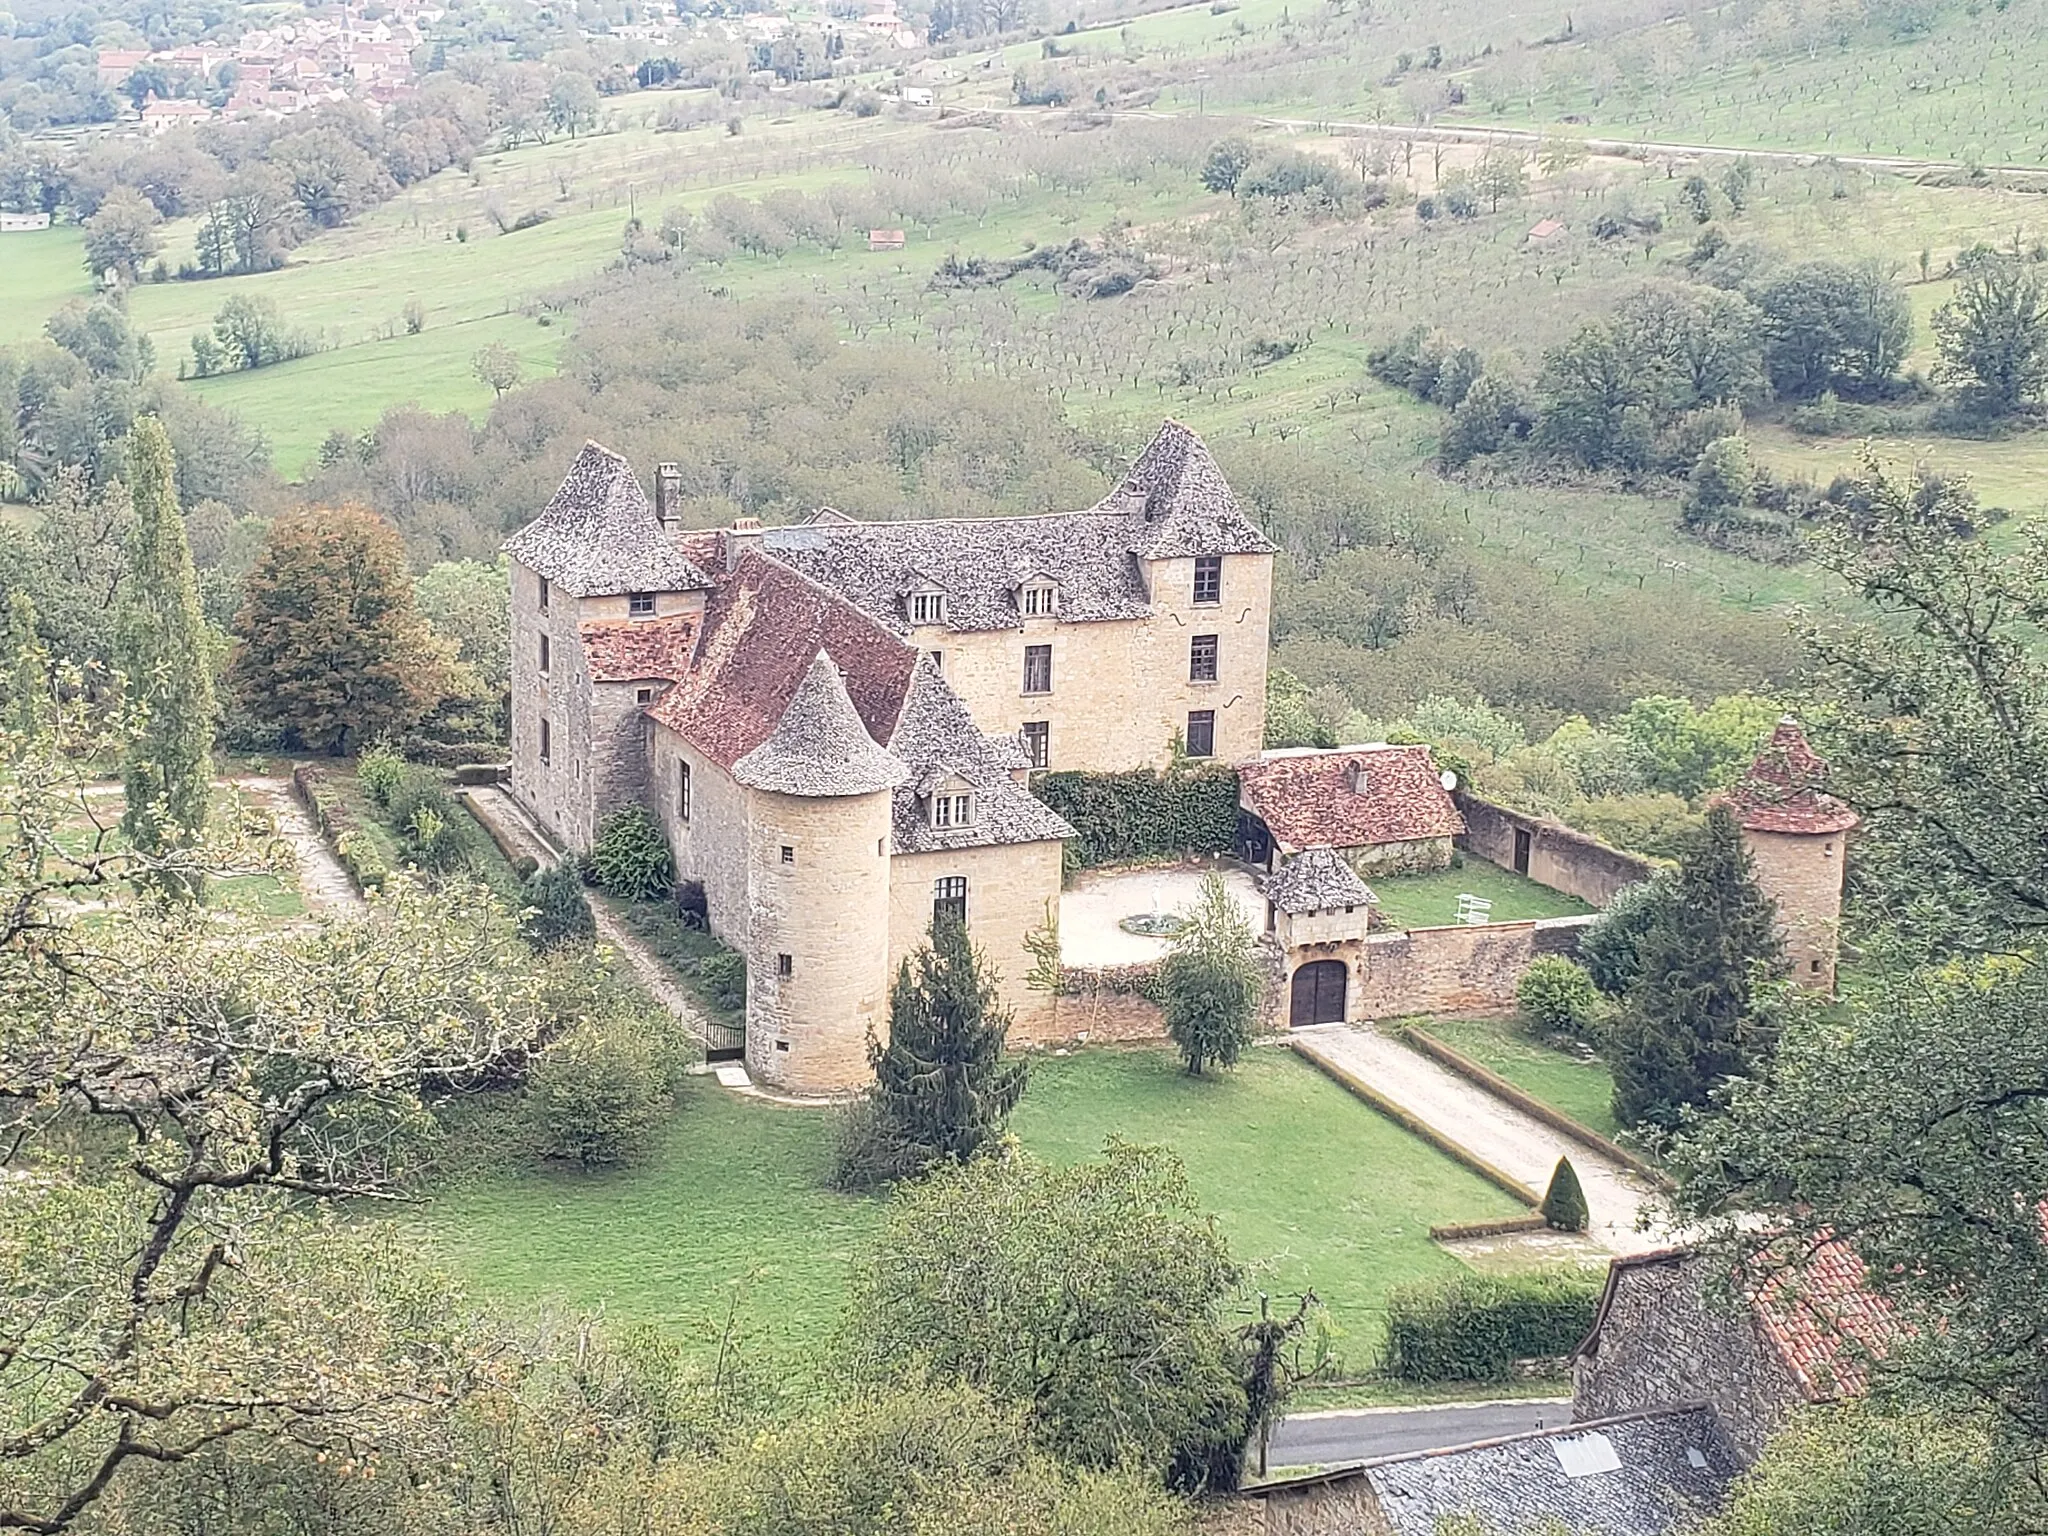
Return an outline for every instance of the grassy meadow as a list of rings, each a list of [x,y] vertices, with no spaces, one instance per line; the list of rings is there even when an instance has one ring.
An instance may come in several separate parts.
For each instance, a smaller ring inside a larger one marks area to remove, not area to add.
[[[1622,1131],[1612,1112],[1613,1080],[1609,1068],[1597,1058],[1587,1059],[1552,1048],[1529,1037],[1508,1018],[1451,1019],[1430,1018],[1416,1021],[1427,1033],[1489,1068],[1536,1099],[1611,1139]]]

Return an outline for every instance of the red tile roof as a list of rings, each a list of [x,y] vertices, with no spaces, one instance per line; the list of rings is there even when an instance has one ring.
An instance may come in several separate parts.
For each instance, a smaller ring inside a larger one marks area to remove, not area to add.
[[[1827,776],[1827,764],[1811,747],[1798,723],[1789,714],[1779,721],[1770,740],[1740,782],[1722,798],[1736,812],[1744,828],[1757,831],[1794,834],[1838,834],[1852,829],[1860,819],[1852,809],[1820,789]]]
[[[1809,1401],[1823,1402],[1862,1394],[1869,1385],[1868,1362],[1883,1353],[1899,1337],[1900,1324],[1886,1301],[1866,1286],[1866,1264],[1847,1244],[1831,1238],[1770,1273],[1751,1290],[1752,1310],[1762,1336],[1770,1343]]]
[[[1427,745],[1386,745],[1315,752],[1278,752],[1240,769],[1241,804],[1257,816],[1286,850],[1322,845],[1345,848],[1454,835],[1465,830],[1464,822],[1442,781]],[[1363,770],[1363,793],[1353,789],[1353,766]]]
[[[727,770],[772,734],[821,648],[842,673],[848,694],[869,736],[885,744],[895,729],[913,673],[917,652],[849,604],[780,563],[749,552],[717,584],[706,605],[695,664],[647,713],[678,733]]]
[[[655,679],[678,682],[688,671],[696,629],[696,618],[688,614],[633,621],[584,621],[578,627],[593,682],[622,682]]]

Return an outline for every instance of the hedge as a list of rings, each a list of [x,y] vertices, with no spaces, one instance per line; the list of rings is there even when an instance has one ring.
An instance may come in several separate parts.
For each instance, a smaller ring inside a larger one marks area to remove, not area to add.
[[[382,887],[390,872],[375,843],[358,824],[345,802],[326,781],[325,773],[314,763],[301,763],[294,768],[292,778],[295,793],[310,814],[358,891],[366,894]]]
[[[1599,1284],[1584,1277],[1556,1272],[1518,1276],[1464,1275],[1397,1288],[1389,1295],[1382,1369],[1393,1378],[1415,1382],[1509,1380],[1515,1361],[1561,1357],[1570,1354],[1590,1331],[1598,1306]]]
[[[1031,791],[1075,828],[1077,836],[1067,844],[1069,858],[1078,867],[1184,855],[1226,853],[1235,848],[1238,817],[1238,780],[1235,771],[1217,768],[1159,770],[1143,769],[1112,773],[1048,772],[1033,777]]]

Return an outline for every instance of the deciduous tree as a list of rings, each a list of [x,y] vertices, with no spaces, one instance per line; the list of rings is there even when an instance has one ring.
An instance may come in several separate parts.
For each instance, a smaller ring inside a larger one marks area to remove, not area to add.
[[[1200,1075],[1209,1064],[1233,1068],[1250,1042],[1264,979],[1255,948],[1256,936],[1219,876],[1213,873],[1204,877],[1198,897],[1182,915],[1185,922],[1159,972],[1166,1026],[1190,1074]]]
[[[112,270],[125,282],[134,282],[143,268],[161,250],[161,239],[157,231],[160,219],[156,209],[140,194],[124,187],[110,192],[84,226],[85,266],[96,277]]]
[[[1960,276],[1955,297],[1935,311],[1932,322],[1942,357],[1937,376],[1965,388],[1977,410],[1986,416],[2002,417],[2039,398],[2048,386],[2048,286],[2037,267],[2016,258],[1988,257],[1971,262]]]

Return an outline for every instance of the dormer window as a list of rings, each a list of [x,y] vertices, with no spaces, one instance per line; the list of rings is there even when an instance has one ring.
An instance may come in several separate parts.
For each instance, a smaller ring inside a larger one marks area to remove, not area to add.
[[[931,821],[935,829],[963,828],[972,825],[974,805],[971,792],[960,791],[934,794],[931,804]]]
[[[1058,588],[1050,583],[1031,583],[1021,588],[1019,600],[1021,612],[1025,617],[1050,616],[1057,612]]]
[[[910,598],[910,614],[913,624],[932,625],[944,623],[946,618],[946,596],[942,591],[914,592]]]
[[[641,618],[655,616],[655,597],[653,593],[640,592],[630,594],[628,611],[631,618]]]

